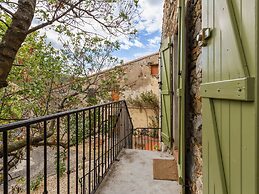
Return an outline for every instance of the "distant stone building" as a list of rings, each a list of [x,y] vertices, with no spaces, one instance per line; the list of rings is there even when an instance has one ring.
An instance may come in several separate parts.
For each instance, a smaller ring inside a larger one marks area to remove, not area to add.
[[[159,99],[159,88],[158,84],[159,74],[159,53],[155,53],[150,55],[142,57],[107,70],[98,73],[98,80],[110,79],[109,77],[114,70],[119,69],[124,73],[118,80],[119,84],[119,92],[115,89],[111,88],[110,94],[111,100],[116,101],[121,100],[125,100],[134,99],[142,93],[152,91]],[[135,128],[140,127],[152,127],[153,122],[154,118],[158,116],[154,112],[151,108],[147,107],[141,108],[137,106],[132,105],[128,102],[129,109],[133,122]],[[101,82],[99,80],[96,85]]]

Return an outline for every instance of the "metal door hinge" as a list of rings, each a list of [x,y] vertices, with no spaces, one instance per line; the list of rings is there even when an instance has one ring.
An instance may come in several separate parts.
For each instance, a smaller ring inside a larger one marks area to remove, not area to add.
[[[178,88],[176,94],[177,92],[177,96],[180,96],[178,97],[182,96],[182,89]]]
[[[160,91],[162,88],[162,82],[160,81],[158,83]]]
[[[196,39],[198,42],[199,46],[203,47],[207,46],[208,42],[208,40],[211,36],[212,32],[211,34],[211,29],[209,28],[203,28],[197,36]]]
[[[179,176],[178,179],[180,185],[183,185],[184,183],[183,177]]]

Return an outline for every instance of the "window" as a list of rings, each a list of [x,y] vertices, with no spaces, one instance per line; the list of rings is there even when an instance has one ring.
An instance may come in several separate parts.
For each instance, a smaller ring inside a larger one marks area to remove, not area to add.
[[[157,76],[159,72],[158,65],[158,64],[154,65],[152,65],[150,66],[151,72],[152,77],[153,76]]]

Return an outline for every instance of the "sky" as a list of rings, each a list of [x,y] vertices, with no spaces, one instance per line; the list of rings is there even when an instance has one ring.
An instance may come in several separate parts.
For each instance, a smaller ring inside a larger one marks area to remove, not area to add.
[[[147,55],[158,52],[161,40],[162,21],[163,13],[163,0],[139,0],[139,8],[141,21],[140,19],[136,24],[136,28],[138,31],[136,38],[131,41],[125,38],[121,40],[121,49],[115,52],[114,55],[125,62]]]
[[[163,4],[164,0],[139,0],[138,6],[138,10],[141,16],[135,21],[135,27],[138,32],[136,36],[133,40],[130,40],[124,36],[116,37],[121,44],[120,50],[113,53],[113,55],[119,59],[119,61],[123,60],[123,62],[127,62],[138,58],[144,56],[157,52],[158,52],[160,46],[161,38],[162,23],[163,11]],[[41,33],[46,33],[48,38],[47,37],[47,41],[52,43],[55,48],[62,48],[62,44],[58,41],[57,41],[59,36],[54,30],[50,30],[42,29]],[[86,26],[87,31],[92,32],[97,31],[90,26]],[[32,23],[36,24],[39,22],[35,19]],[[102,31],[101,29],[98,30]]]

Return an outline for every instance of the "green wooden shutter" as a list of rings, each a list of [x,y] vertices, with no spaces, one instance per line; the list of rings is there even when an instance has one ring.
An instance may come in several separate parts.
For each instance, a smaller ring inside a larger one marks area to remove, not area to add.
[[[203,100],[203,168],[204,194],[258,194],[258,130],[258,96],[255,92],[259,84],[255,82],[258,71],[258,24],[258,0],[243,1],[239,0],[202,0],[203,29],[210,28],[212,33],[207,45],[202,51],[203,59],[203,83],[201,89]]]
[[[186,42],[185,35],[186,37],[185,30],[186,26],[185,25],[185,1],[179,1],[178,12],[178,18],[179,16],[178,25],[178,72],[179,70],[177,79],[178,85],[177,93],[178,97],[178,121],[179,139],[179,143],[178,148],[179,146],[178,155],[178,167],[179,183],[183,186],[182,188],[182,192],[180,193],[184,194],[185,192],[185,154],[186,150],[185,149],[185,143],[186,139],[185,134],[186,120],[185,113],[186,115],[185,105],[185,101],[186,79],[186,46],[185,40]]]
[[[171,98],[171,84],[172,80],[171,65],[171,40],[172,39],[168,38],[164,40],[163,41],[160,49],[161,63],[160,61],[161,66],[160,71],[161,91],[161,134],[163,143],[171,148],[172,142],[171,133],[172,125],[172,117],[171,112],[172,114],[172,110],[171,103],[172,105]]]

